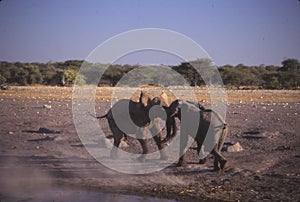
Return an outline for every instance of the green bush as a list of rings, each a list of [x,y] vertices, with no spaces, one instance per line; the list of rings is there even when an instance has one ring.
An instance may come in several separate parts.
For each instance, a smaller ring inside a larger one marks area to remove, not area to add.
[[[77,60],[69,60],[64,62],[32,63],[20,63],[0,62],[0,83],[6,82],[10,84],[27,85],[39,84],[50,85],[71,85],[75,83],[80,85],[98,82],[100,75],[99,70],[105,66],[98,64],[89,64],[88,70],[84,73],[78,75],[78,71],[84,61]],[[219,73],[214,71],[206,71],[205,73],[212,79],[216,78],[220,75],[225,85],[238,87],[243,86],[260,86],[269,89],[299,89],[300,73],[300,64],[298,60],[294,59],[287,59],[283,61],[281,66],[268,65],[248,66],[241,64],[234,66],[230,65],[226,65],[218,67]],[[131,81],[133,85],[139,85],[140,81],[139,78],[144,78],[144,83],[153,84],[157,84],[161,81],[165,81],[163,85],[177,85],[176,75],[163,75],[158,72],[154,66],[152,70],[147,72],[139,71],[140,66],[136,65],[119,65],[115,64],[106,69],[99,82],[99,85],[106,85],[115,86],[126,73],[135,70],[135,79]],[[200,74],[195,70],[194,65],[204,70],[212,67],[212,62],[208,58],[189,62],[184,62],[176,66],[169,67],[185,78],[186,81],[192,86],[205,84]],[[89,81],[86,80],[88,76]]]

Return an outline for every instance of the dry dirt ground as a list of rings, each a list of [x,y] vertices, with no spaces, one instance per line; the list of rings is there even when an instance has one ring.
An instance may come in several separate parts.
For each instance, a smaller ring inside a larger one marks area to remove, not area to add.
[[[239,142],[244,150],[237,152],[223,152],[229,163],[229,168],[222,173],[212,172],[213,159],[211,157],[206,165],[197,164],[197,155],[193,147],[188,150],[188,167],[184,168],[173,165],[154,173],[143,175],[136,175],[119,173],[103,166],[91,157],[82,144],[75,129],[72,117],[72,88],[46,87],[11,87],[11,89],[0,92],[0,201],[35,201],[42,195],[46,196],[52,194],[49,190],[61,190],[56,192],[58,201],[66,188],[79,191],[86,190],[97,192],[150,196],[181,201],[300,201],[300,141],[299,137],[300,125],[299,117],[300,111],[300,91],[269,91],[265,90],[247,91],[228,91],[228,105],[226,120],[229,126],[229,133],[225,143],[234,143]],[[109,97],[112,88],[101,88],[97,94],[96,112],[103,115],[110,107]],[[134,153],[140,151],[140,146],[135,139],[129,137],[127,150]],[[204,106],[209,104],[207,93],[200,89],[196,89],[198,99],[203,101]],[[110,134],[106,121],[101,119],[100,123],[108,135]],[[154,143],[150,141],[150,147],[155,148]],[[25,193],[30,194],[30,199]]]

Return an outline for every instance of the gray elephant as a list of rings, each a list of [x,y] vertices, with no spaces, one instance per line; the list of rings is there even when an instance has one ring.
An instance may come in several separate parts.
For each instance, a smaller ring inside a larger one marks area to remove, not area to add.
[[[173,101],[168,107],[164,106],[164,110],[165,110],[167,114],[166,129],[167,133],[165,139],[161,142],[165,143],[171,140],[176,134],[178,129],[177,128],[176,122],[175,119],[177,113],[178,115],[179,120],[180,118],[179,119],[180,114],[178,113],[179,107],[179,105],[185,102],[191,105],[193,105],[201,110],[205,110],[205,108],[201,103],[193,101],[188,101],[190,100],[185,101],[177,99],[178,100]]]
[[[210,109],[206,109],[201,105],[197,103],[188,101],[176,100],[166,109],[168,116],[167,124],[176,124],[176,122],[172,119],[177,116],[181,122],[180,147],[180,158],[177,166],[186,166],[185,155],[186,148],[189,135],[192,136],[197,143],[197,148],[198,156],[200,151],[206,137],[207,137],[211,144],[213,144],[210,152],[214,157],[214,170],[223,170],[227,165],[227,160],[223,157],[221,153],[221,149],[224,143],[227,133],[227,127],[225,122],[217,113]],[[175,134],[176,132],[177,126],[166,126],[169,127],[175,128]],[[199,163],[203,163],[206,159],[200,159]],[[173,135],[167,134],[167,138],[169,135],[170,137]],[[212,128],[209,130],[210,126]]]
[[[147,138],[148,130],[154,135],[153,137],[157,145],[160,152],[160,159],[167,159],[167,155],[163,149],[164,147],[161,142],[162,138],[162,131],[161,131],[156,118],[163,117],[164,112],[162,107],[159,106],[162,104],[160,97],[154,97],[147,93],[141,92],[139,102],[136,102],[129,99],[122,99],[115,103],[112,107],[105,115],[97,117],[98,119],[105,118],[108,120],[109,126],[113,134],[114,138],[114,146],[111,152],[111,158],[115,159],[118,157],[117,152],[121,139],[128,134],[135,134],[142,147],[142,155],[137,159],[143,162],[146,158],[145,154],[149,153],[147,142]],[[156,113],[149,114],[150,110],[153,106],[157,106],[155,112]]]

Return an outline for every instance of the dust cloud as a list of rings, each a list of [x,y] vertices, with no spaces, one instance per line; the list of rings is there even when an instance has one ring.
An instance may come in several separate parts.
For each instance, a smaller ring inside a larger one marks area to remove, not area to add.
[[[53,182],[51,176],[47,172],[42,170],[42,168],[39,168],[34,165],[26,165],[19,160],[21,159],[11,158],[13,157],[8,157],[3,160],[3,157],[1,160],[0,186],[1,188],[0,190],[1,198],[7,199],[8,201],[17,199],[18,197],[22,197],[29,194],[33,198],[37,198],[40,192],[36,190],[47,190],[51,189]]]

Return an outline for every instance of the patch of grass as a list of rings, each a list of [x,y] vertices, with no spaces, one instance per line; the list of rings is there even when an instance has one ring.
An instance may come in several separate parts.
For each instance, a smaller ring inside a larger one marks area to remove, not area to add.
[[[6,90],[0,91],[0,98],[24,99],[47,100],[72,100],[72,95],[73,87],[66,87],[44,86],[13,86]],[[300,102],[300,90],[227,90],[227,103],[240,103],[263,102]],[[151,86],[152,87],[146,86],[148,87],[133,88],[125,87],[98,87],[96,91],[96,100],[101,101],[101,100],[110,101],[113,95],[118,99],[127,98],[131,98],[137,100],[139,96],[141,89],[157,97],[163,91],[167,93],[171,101],[176,98],[173,92],[167,89],[163,89],[163,87]],[[200,101],[210,102],[210,95],[208,91],[204,88],[191,88],[195,91],[196,98]],[[187,90],[191,89],[178,89],[180,99],[189,99],[186,94]],[[126,94],[126,92],[135,92],[133,93]],[[225,96],[223,100],[226,100]]]

